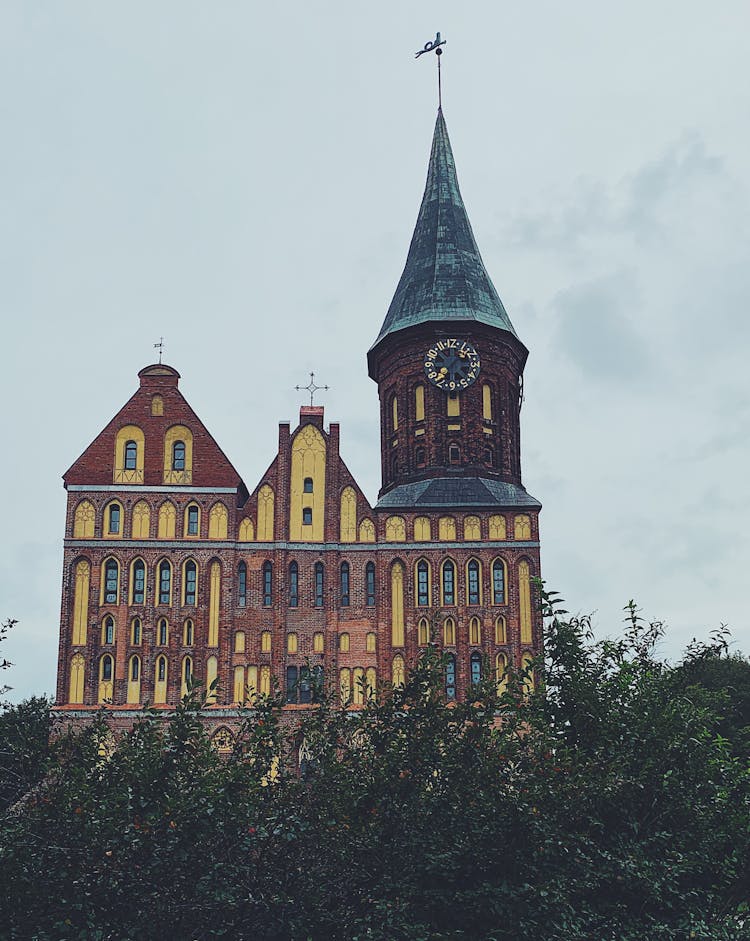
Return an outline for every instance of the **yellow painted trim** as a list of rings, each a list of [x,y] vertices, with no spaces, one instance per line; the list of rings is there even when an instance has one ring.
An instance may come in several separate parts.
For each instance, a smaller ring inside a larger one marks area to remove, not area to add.
[[[210,568],[209,616],[208,635],[208,646],[213,647],[218,646],[220,601],[221,579],[221,565],[217,562],[212,562]]]
[[[190,603],[190,607],[197,607],[199,603],[199,566],[196,560],[192,558],[186,558],[183,562],[181,570],[181,605],[186,607],[186,592],[187,584],[186,571],[188,563],[192,562],[195,566],[195,601]]]
[[[176,506],[169,501],[166,501],[160,505],[158,513],[158,539],[174,539],[176,534]]]
[[[238,631],[235,633],[234,644],[234,653],[244,653],[246,650],[246,636],[244,631]]]
[[[414,430],[415,437],[419,437],[425,435],[425,429],[423,428],[418,428]]]
[[[145,540],[150,537],[150,525],[151,511],[149,505],[144,501],[138,501],[132,509],[131,526],[132,538]]]
[[[115,451],[113,469],[113,483],[140,484],[144,483],[144,467],[145,439],[143,431],[136,425],[128,425],[121,428],[117,433],[115,441]],[[133,440],[136,445],[136,467],[132,469],[125,469],[125,446],[127,442]]]
[[[295,632],[291,632],[287,634],[287,640],[286,645],[288,654],[296,654],[298,651],[298,636]]]
[[[535,678],[532,670],[524,681],[524,692],[527,694],[533,691],[535,687]],[[524,671],[529,670],[533,661],[533,657],[529,652],[522,654],[521,661],[521,670]]]
[[[194,646],[195,632],[193,619],[187,618],[183,625],[183,646],[188,647]]]
[[[75,580],[73,609],[72,644],[78,646],[86,645],[90,590],[90,564],[85,560],[80,560],[75,567]]]
[[[507,643],[507,626],[505,617],[502,615],[498,615],[495,620],[495,644],[503,644]]]
[[[245,702],[246,698],[245,669],[243,666],[236,666],[234,669],[233,696],[233,702],[241,704]]]
[[[123,538],[123,534],[125,523],[125,517],[123,505],[119,500],[111,500],[104,506],[102,521],[102,538],[110,540],[118,540]],[[118,507],[120,512],[119,519],[119,526],[117,532],[110,532],[109,528],[111,508]]]
[[[184,539],[189,540],[198,540],[201,538],[202,520],[202,514],[200,505],[196,501],[192,501],[185,506],[183,513],[183,529],[182,534]],[[197,531],[194,533],[189,533],[189,511],[196,508],[198,512],[197,521]]]
[[[456,541],[456,523],[454,517],[441,517],[439,520],[439,541]]]
[[[70,667],[69,696],[68,700],[70,704],[83,704],[84,698],[85,674],[85,659],[81,653],[77,653],[71,658]]]
[[[393,659],[392,664],[392,683],[393,687],[403,687],[405,683],[405,666],[403,657],[399,654],[396,654]]]
[[[140,703],[140,697],[142,669],[141,661],[139,655],[134,655],[129,658],[127,665],[127,691],[126,700],[127,704],[136,704]],[[132,674],[133,662],[138,660],[138,679],[133,681]]]
[[[414,564],[414,570],[413,574],[414,580],[414,597],[415,607],[429,607],[432,603],[432,592],[433,588],[432,581],[432,566],[428,559],[421,557]],[[424,562],[427,566],[428,593],[428,600],[427,605],[419,605],[419,585],[418,566]]]
[[[418,646],[427,646],[430,638],[430,627],[428,619],[425,616],[418,619],[417,630],[417,638]]]
[[[448,431],[460,431],[461,429],[461,424],[459,423],[452,423],[447,426]]]
[[[417,517],[414,521],[414,541],[431,541],[431,526],[430,519],[426,517]]]
[[[292,443],[291,454],[289,534],[289,541],[322,542],[324,537],[326,443],[320,431],[313,424],[307,424],[296,434]],[[312,509],[312,525],[303,525],[303,509]],[[313,480],[313,493],[304,493],[304,481],[307,477]]]
[[[366,653],[376,653],[377,641],[376,632],[368,632],[366,636]]]
[[[524,514],[521,514],[514,517],[514,538],[518,540],[531,540],[531,520],[529,516]]]
[[[156,640],[155,642],[157,646],[168,646],[169,642],[169,635],[170,629],[168,619],[164,617],[158,618],[156,629]],[[165,640],[162,642],[160,638],[161,627],[163,624],[165,628]]]
[[[192,484],[193,450],[193,435],[189,428],[183,425],[175,425],[166,430],[164,442],[163,484]],[[184,470],[174,470],[172,466],[173,446],[176,441],[183,441],[185,445],[185,465]]]
[[[481,523],[479,517],[475,516],[467,516],[464,520],[464,541],[477,541],[481,540]]]
[[[531,596],[530,589],[530,570],[529,563],[525,561],[521,561],[518,566],[519,592],[520,632],[520,639],[522,644],[528,644],[532,643]]]
[[[482,429],[484,434],[489,435],[491,435],[490,436],[494,434],[494,430],[491,428],[486,428],[486,427]]]
[[[362,543],[375,543],[375,526],[372,520],[368,519],[363,519],[360,524],[359,531],[359,541]]]
[[[313,652],[317,654],[324,654],[324,636],[323,632],[315,632],[313,636]]]
[[[391,621],[392,647],[404,647],[404,566],[399,562],[394,562],[391,568]]]
[[[376,696],[377,686],[377,675],[375,667],[372,666],[367,668],[365,673],[367,690],[366,691],[367,699],[370,700],[374,700]]]
[[[266,696],[270,696],[271,690],[271,673],[270,666],[266,665],[260,666],[260,694]]]
[[[394,432],[398,430],[398,399],[395,393],[392,397],[391,403],[392,413],[392,429]]]
[[[504,516],[494,515],[489,518],[489,539],[493,541],[506,540],[506,520]]]
[[[355,542],[357,533],[356,516],[356,493],[352,487],[347,487],[342,491],[340,503],[340,542]]]
[[[261,653],[271,653],[271,648],[272,636],[270,631],[263,631],[261,634]]]
[[[112,701],[113,693],[113,688],[115,676],[115,670],[116,664],[114,659],[111,654],[105,654],[100,657],[99,666],[98,703],[101,704],[108,700]],[[104,665],[106,659],[112,660],[111,680],[103,680],[104,669]]]
[[[73,538],[89,539],[94,538],[95,524],[95,509],[92,503],[87,500],[83,500],[77,506],[74,513]]]
[[[211,692],[211,686],[218,677],[218,662],[216,656],[211,655],[207,660],[206,665],[206,684],[205,688],[206,696],[206,702],[210,704],[217,702],[219,692],[218,688]]]
[[[486,384],[482,386],[483,419],[488,420],[492,420],[492,388]]]
[[[238,541],[243,542],[250,542],[254,541],[254,528],[252,519],[248,518],[244,518],[240,523],[239,530]]]
[[[228,512],[226,507],[222,502],[217,502],[211,508],[209,514],[209,528],[208,539],[226,540],[228,529]]]
[[[470,618],[469,625],[469,644],[475,646],[480,645],[482,641],[481,636],[481,622],[477,616]]]
[[[181,698],[186,696],[188,689],[188,679],[193,677],[194,667],[192,656],[185,656],[182,661],[181,668],[181,689],[180,694]]]
[[[460,398],[458,393],[449,393],[446,400],[447,402],[447,417],[455,417],[460,415]]]
[[[156,658],[154,670],[154,702],[158,704],[166,703],[169,664],[166,656],[161,655]],[[159,667],[160,661],[164,661],[164,680],[160,681],[158,678],[159,674]]]
[[[257,540],[261,542],[269,542],[274,540],[274,509],[275,497],[274,492],[269,485],[265,485],[258,491],[257,506]]]
[[[348,653],[350,650],[350,634],[347,632],[342,632],[339,636],[339,651],[343,653]]]
[[[259,684],[259,673],[257,665],[249,665],[247,669],[246,687],[245,688],[247,692],[246,701],[251,704],[255,703],[257,696],[260,691]]]
[[[364,704],[364,700],[365,690],[364,692],[365,670],[361,667],[357,667],[353,669],[352,684],[352,691],[353,703],[356,705],[360,705]]]
[[[386,541],[393,542],[404,542],[406,539],[406,529],[403,517],[397,516],[391,516],[386,520],[385,535]]]
[[[447,617],[444,622],[443,627],[444,646],[456,646],[456,624],[453,617]]]
[[[425,417],[425,386],[420,384],[415,387],[415,421],[424,421]]]
[[[151,401],[151,415],[156,417],[164,415],[164,404],[162,396],[158,395],[153,395]]]

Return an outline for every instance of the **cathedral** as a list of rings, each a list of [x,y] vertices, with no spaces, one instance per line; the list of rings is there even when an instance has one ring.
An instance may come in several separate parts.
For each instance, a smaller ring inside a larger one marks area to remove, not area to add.
[[[483,264],[462,200],[444,117],[438,110],[426,186],[402,276],[367,358],[368,375],[379,386],[382,486],[372,505],[345,465],[338,423],[325,424],[323,407],[302,406],[297,427],[279,424],[278,449],[262,479],[250,490],[179,389],[179,371],[161,362],[141,369],[138,389],[63,476],[67,494],[56,713],[71,723],[88,719],[105,704],[114,726],[128,728],[145,702],[169,711],[196,680],[209,690],[203,719],[214,736],[230,736],[240,707],[280,687],[288,713],[311,707],[324,688],[353,709],[405,679],[424,647],[433,641],[443,652],[445,698],[458,699],[489,670],[501,685],[509,667],[523,668],[541,651],[541,623],[532,580],[540,574],[538,519],[540,504],[522,487],[519,425],[526,351]]]

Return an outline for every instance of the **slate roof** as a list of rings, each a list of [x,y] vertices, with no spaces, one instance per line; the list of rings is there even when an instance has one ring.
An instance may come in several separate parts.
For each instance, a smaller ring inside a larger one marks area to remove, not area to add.
[[[482,478],[468,477],[452,477],[431,479],[399,485],[382,496],[376,505],[376,509],[417,508],[492,507],[499,506],[510,507],[541,508],[541,503],[527,493],[522,486],[512,483]]]
[[[513,326],[482,261],[459,190],[454,160],[442,109],[438,109],[425,190],[404,270],[373,349],[389,334],[414,325],[427,322],[475,321],[502,329],[516,336]]]

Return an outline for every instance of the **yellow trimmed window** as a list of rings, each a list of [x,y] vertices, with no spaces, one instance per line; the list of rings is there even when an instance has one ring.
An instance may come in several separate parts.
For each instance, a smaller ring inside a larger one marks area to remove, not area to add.
[[[254,530],[253,521],[249,518],[244,518],[241,522],[239,528],[239,533],[238,538],[240,542],[252,542],[254,539]]]
[[[429,541],[431,538],[431,526],[429,518],[425,517],[417,517],[414,521],[414,537],[415,541]]]
[[[502,615],[495,618],[495,644],[503,644],[507,643],[507,632],[505,619]]]
[[[258,523],[257,540],[263,542],[271,542],[274,538],[274,505],[275,501],[274,492],[270,486],[265,485],[258,491],[257,506],[257,515]]]
[[[154,701],[157,705],[166,703],[167,697],[168,663],[166,656],[161,655],[156,658],[154,680]]]
[[[132,517],[132,538],[143,540],[150,538],[150,521],[151,515],[149,505],[144,501],[140,501],[133,506]]]
[[[113,694],[114,674],[114,660],[111,655],[106,654],[100,658],[99,669],[98,702],[100,704],[112,701]]]
[[[376,636],[375,632],[369,632],[366,636],[366,653],[376,653]]]
[[[184,425],[175,425],[167,430],[164,441],[164,461],[163,480],[164,484],[192,484],[193,439],[192,432]]]
[[[323,632],[316,632],[313,637],[313,652],[317,654],[322,654],[324,651],[324,636]]]
[[[73,529],[73,538],[89,539],[94,537],[95,521],[95,510],[93,504],[87,500],[83,500],[75,509]]]
[[[506,519],[502,516],[497,515],[489,517],[489,540],[506,540]]]
[[[193,677],[193,657],[187,656],[183,658],[181,669],[181,689],[180,694],[182,698],[186,696]]]
[[[198,503],[191,503],[186,506],[184,511],[183,534],[184,538],[200,538],[201,511]]]
[[[82,704],[84,700],[85,666],[85,660],[81,653],[77,653],[71,658],[70,671],[69,696],[68,700],[70,704]]]
[[[85,560],[79,560],[75,566],[75,580],[73,610],[72,639],[73,645],[86,645],[87,633],[90,587],[90,563]]]
[[[122,504],[118,501],[112,501],[105,506],[103,522],[103,537],[109,539],[117,539],[122,538],[124,525],[124,517]]]
[[[174,539],[176,534],[176,508],[171,502],[167,501],[160,506],[158,516],[158,539]]]
[[[404,542],[406,539],[406,531],[405,522],[403,518],[399,516],[392,516],[387,519],[386,524],[386,541],[393,542]]]
[[[365,519],[360,523],[359,532],[359,541],[363,543],[375,543],[375,527],[373,522],[369,519]]]
[[[296,654],[298,651],[298,634],[292,632],[287,635],[287,654]]]
[[[357,531],[356,518],[356,493],[352,487],[347,487],[342,491],[340,503],[340,542],[355,542]]]
[[[113,483],[140,484],[144,483],[144,462],[145,440],[143,431],[139,427],[129,424],[118,431],[115,441],[115,447]]]
[[[211,508],[209,514],[209,539],[224,540],[227,538],[228,526],[228,511],[223,503],[216,503]]]
[[[454,619],[451,616],[445,619],[443,626],[443,630],[444,646],[456,646],[456,627]]]
[[[464,540],[469,541],[477,541],[481,539],[481,527],[479,517],[475,516],[467,516],[464,521]]]
[[[348,653],[350,649],[350,636],[348,632],[342,632],[339,636],[339,651],[343,653]]]
[[[418,622],[418,646],[427,646],[430,638],[430,629],[428,620],[425,618],[420,618]]]
[[[456,541],[456,526],[455,519],[451,517],[442,517],[439,521],[439,541]]]
[[[392,685],[395,687],[400,687],[404,686],[405,680],[405,666],[403,657],[399,654],[396,654],[393,659],[392,664]]]
[[[481,625],[479,619],[476,617],[471,617],[469,625],[469,643],[472,645],[477,645],[481,644]]]
[[[531,521],[529,516],[523,514],[521,515],[517,515],[514,520],[514,538],[518,540],[531,540]]]
[[[244,653],[246,649],[246,637],[244,631],[238,631],[235,633],[234,648],[235,653]]]
[[[263,631],[261,634],[261,653],[271,653],[271,631]]]

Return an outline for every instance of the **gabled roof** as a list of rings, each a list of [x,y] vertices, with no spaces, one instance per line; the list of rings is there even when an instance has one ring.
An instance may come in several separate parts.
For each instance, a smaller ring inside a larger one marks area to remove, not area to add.
[[[493,326],[517,336],[507,313],[483,264],[459,190],[454,160],[442,109],[438,109],[425,190],[405,266],[378,337],[370,352],[388,335],[414,325],[429,322],[473,321]]]

